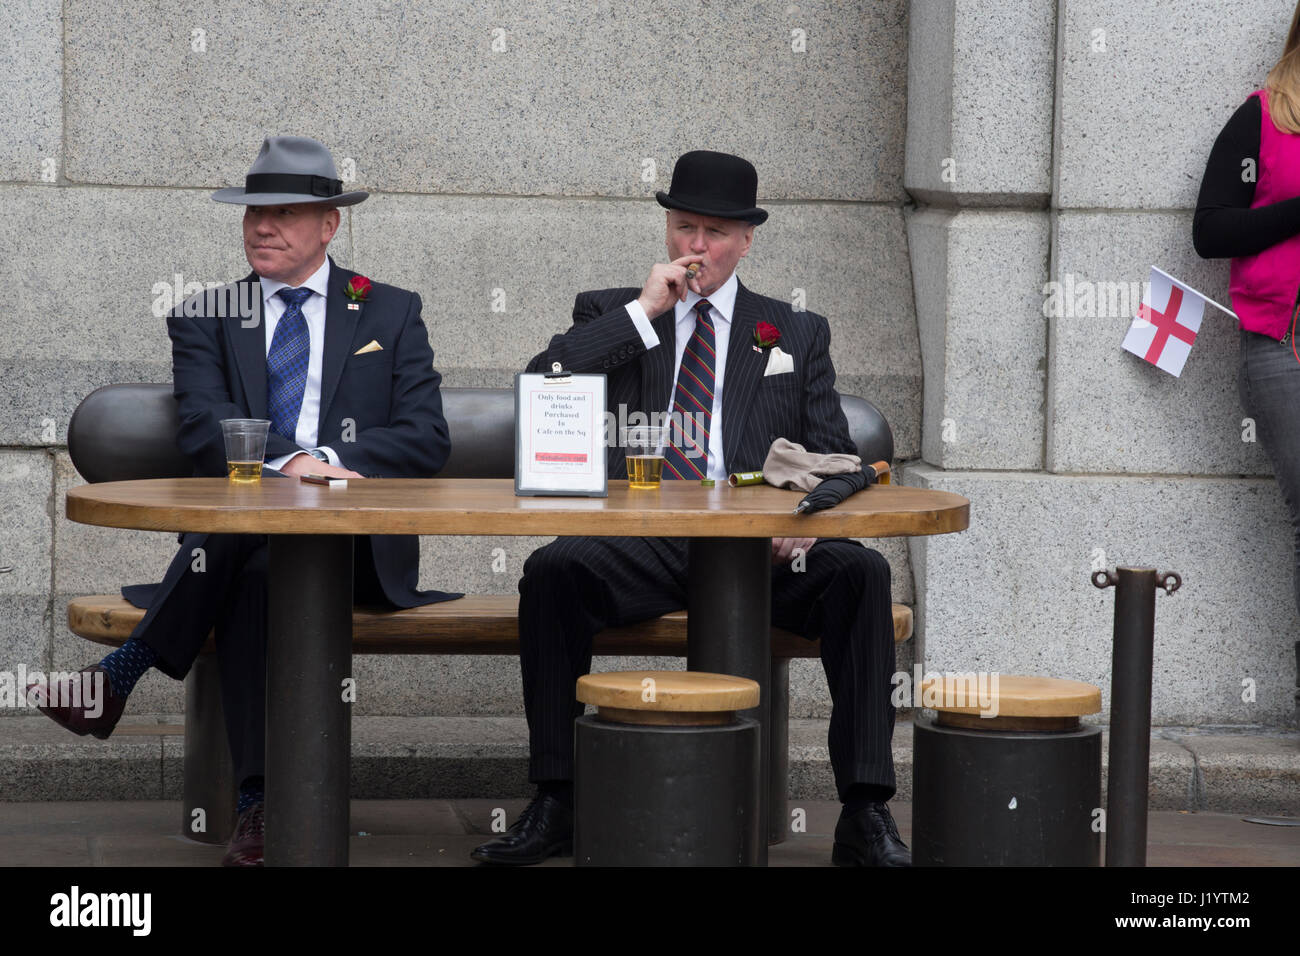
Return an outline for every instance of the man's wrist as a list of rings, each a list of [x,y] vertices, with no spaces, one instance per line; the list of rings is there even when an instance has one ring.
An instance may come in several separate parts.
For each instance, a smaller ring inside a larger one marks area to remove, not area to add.
[[[289,454],[266,460],[264,463],[266,467],[282,471],[287,464],[294,459],[300,456],[309,454],[308,452],[300,450]]]

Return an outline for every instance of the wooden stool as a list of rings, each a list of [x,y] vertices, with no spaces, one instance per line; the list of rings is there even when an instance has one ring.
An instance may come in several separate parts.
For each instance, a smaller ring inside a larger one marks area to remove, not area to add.
[[[1041,677],[969,673],[923,680],[916,707],[936,710],[937,719],[918,716],[914,722],[913,860],[915,865],[976,866],[1098,866],[1100,862],[1101,728],[1081,726],[1079,717],[1101,710],[1100,689],[1087,683]]]
[[[735,714],[759,704],[759,685],[754,681],[720,674],[674,671],[633,671],[585,675],[577,681],[577,699],[599,708],[596,715],[577,718],[575,732],[575,814],[574,853],[576,865],[619,866],[691,865],[695,866],[756,865],[766,829],[759,817],[760,727],[756,721]]]

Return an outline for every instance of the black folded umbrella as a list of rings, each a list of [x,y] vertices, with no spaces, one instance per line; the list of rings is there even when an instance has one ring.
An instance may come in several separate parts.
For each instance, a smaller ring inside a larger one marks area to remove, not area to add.
[[[888,465],[879,461],[875,466],[867,466],[863,471],[833,476],[824,479],[810,492],[801,501],[793,513],[798,514],[827,509],[839,504],[848,497],[866,487],[882,473],[888,471]]]

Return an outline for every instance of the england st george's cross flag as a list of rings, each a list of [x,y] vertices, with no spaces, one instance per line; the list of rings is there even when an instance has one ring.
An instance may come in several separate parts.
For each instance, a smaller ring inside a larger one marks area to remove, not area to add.
[[[1200,327],[1206,302],[1236,318],[1234,313],[1152,265],[1148,292],[1122,343],[1122,347],[1176,377],[1180,376]]]

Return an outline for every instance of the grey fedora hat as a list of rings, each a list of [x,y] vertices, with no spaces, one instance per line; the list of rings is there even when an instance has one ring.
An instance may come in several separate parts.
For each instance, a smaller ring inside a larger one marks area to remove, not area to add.
[[[316,203],[338,206],[357,204],[369,196],[367,191],[344,192],[333,160],[327,148],[317,140],[298,136],[275,136],[266,138],[250,169],[243,187],[231,187],[218,190],[211,195],[214,201],[246,205],[286,205],[304,203]]]

